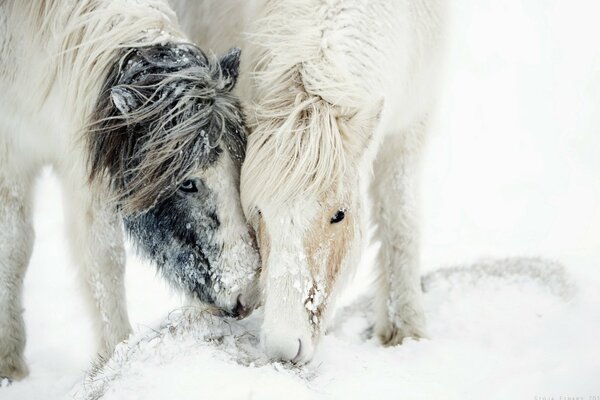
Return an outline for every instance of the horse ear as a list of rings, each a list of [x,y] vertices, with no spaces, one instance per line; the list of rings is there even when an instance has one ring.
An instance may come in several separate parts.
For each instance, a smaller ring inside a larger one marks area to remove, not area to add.
[[[225,88],[228,90],[232,90],[236,84],[239,73],[240,60],[241,50],[238,48],[232,48],[224,55],[219,59],[219,63],[221,68],[222,74],[226,81]]]
[[[136,97],[132,90],[126,87],[122,86],[116,86],[111,89],[111,100],[116,109],[118,109],[120,113],[124,115],[129,113],[135,109],[139,106],[139,102]]]
[[[346,117],[338,118],[338,124],[343,137],[345,147],[347,151],[358,156],[363,154],[370,153],[371,149],[376,148],[377,138],[376,134],[384,106],[384,98],[379,99],[379,100],[364,106],[346,115]]]

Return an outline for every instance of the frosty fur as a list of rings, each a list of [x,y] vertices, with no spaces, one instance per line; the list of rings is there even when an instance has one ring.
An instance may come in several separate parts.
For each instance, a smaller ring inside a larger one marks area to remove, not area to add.
[[[189,34],[202,45],[219,50],[232,43],[243,48],[246,57],[241,66],[239,91],[252,106],[248,118],[251,129],[246,160],[242,168],[241,193],[244,212],[258,230],[263,263],[262,285],[265,291],[265,317],[262,334],[263,347],[274,358],[302,362],[310,359],[337,290],[359,263],[367,217],[370,213],[377,226],[375,240],[382,242],[377,264],[380,276],[376,309],[376,332],[385,345],[398,345],[407,337],[424,337],[426,333],[419,282],[418,209],[417,192],[420,154],[434,100],[441,51],[440,46],[444,2],[439,0],[395,1],[342,0],[191,1],[180,0],[172,2]],[[372,210],[366,210],[363,198],[368,192],[372,199]],[[342,222],[331,223],[338,210],[346,213]]]
[[[179,31],[174,14],[165,1],[145,0],[26,1],[0,0],[0,215],[0,377],[19,380],[28,374],[24,360],[25,332],[21,300],[23,279],[33,246],[31,195],[35,176],[43,165],[52,164],[63,185],[71,251],[80,273],[99,336],[99,354],[108,355],[130,332],[123,281],[125,260],[121,220],[143,254],[152,259],[169,282],[195,299],[236,315],[253,306],[252,292],[259,258],[239,204],[239,168],[244,157],[246,135],[239,103],[230,93],[237,79],[240,52],[234,49],[219,60],[205,55]]]

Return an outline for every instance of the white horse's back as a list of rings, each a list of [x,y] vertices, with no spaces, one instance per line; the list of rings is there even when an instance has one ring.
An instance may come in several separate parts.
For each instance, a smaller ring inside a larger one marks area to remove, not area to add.
[[[184,30],[201,45],[218,52],[224,50],[228,44],[234,43],[242,48],[242,74],[238,91],[252,100],[256,95],[254,73],[264,70],[266,74],[275,74],[280,70],[301,63],[304,68],[303,74],[304,84],[313,92],[334,104],[361,101],[366,103],[385,98],[384,122],[379,126],[390,126],[392,130],[415,123],[428,113],[434,101],[441,61],[441,40],[445,0],[396,1],[341,0],[337,1],[310,0],[301,2],[290,0],[218,1],[171,0]],[[268,51],[269,64],[259,64]]]

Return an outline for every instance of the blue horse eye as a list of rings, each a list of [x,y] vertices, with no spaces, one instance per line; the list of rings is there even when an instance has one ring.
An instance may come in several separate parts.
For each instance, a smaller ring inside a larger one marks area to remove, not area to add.
[[[184,181],[181,185],[179,189],[184,192],[189,193],[193,193],[198,192],[198,190],[195,181],[189,179]]]

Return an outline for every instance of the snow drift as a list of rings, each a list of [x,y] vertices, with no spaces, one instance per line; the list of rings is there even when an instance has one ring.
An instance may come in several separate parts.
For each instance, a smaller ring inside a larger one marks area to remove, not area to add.
[[[575,287],[561,265],[532,257],[482,261],[474,265],[437,270],[422,278],[430,338],[419,341],[410,340],[398,347],[383,349],[371,335],[370,302],[366,297],[339,311],[333,328],[322,340],[313,361],[302,367],[268,361],[261,350],[258,340],[261,320],[260,309],[246,320],[223,319],[188,309],[182,309],[172,312],[159,330],[147,330],[137,334],[118,347],[111,359],[91,370],[84,383],[73,393],[80,400],[113,399],[192,399],[203,398],[226,399],[254,398],[259,399],[418,398],[512,398],[574,393],[578,389],[584,390],[598,361],[584,351],[572,351],[571,347],[593,343],[584,333],[587,305],[576,292]]]

